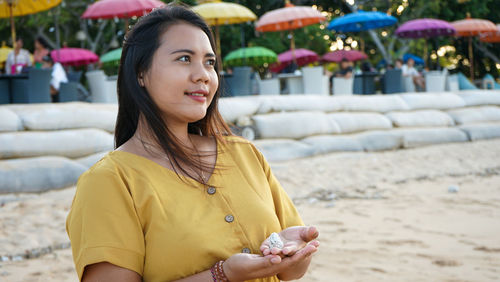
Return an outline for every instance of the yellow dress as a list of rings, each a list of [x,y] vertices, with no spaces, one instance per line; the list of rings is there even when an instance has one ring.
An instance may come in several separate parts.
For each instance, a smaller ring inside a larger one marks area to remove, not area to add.
[[[105,261],[138,272],[145,281],[167,281],[179,279],[207,270],[219,260],[224,260],[236,253],[242,252],[260,254],[259,246],[270,234],[291,226],[304,225],[293,204],[272,173],[268,164],[262,155],[250,142],[238,137],[225,137],[227,143],[217,142],[217,152],[216,169],[205,186],[188,177],[178,176],[172,171],[152,161],[137,155],[121,151],[111,152],[80,177],[72,207],[67,219],[66,226],[71,242],[76,269],[80,280],[86,265]],[[279,281],[276,276],[253,281]]]

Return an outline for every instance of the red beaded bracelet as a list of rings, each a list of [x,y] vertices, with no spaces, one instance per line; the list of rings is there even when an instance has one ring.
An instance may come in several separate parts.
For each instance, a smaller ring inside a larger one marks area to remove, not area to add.
[[[229,281],[225,274],[223,269],[223,265],[224,261],[219,261],[210,269],[212,276],[214,282],[229,282]]]

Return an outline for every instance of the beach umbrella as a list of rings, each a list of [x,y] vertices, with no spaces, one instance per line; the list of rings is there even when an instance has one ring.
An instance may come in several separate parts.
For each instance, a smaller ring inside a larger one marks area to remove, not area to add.
[[[270,70],[274,72],[279,72],[289,65],[295,61],[299,67],[307,64],[315,62],[319,60],[318,54],[313,51],[306,49],[300,48],[293,50],[289,50],[278,55],[278,63],[274,64],[270,66]]]
[[[224,64],[231,66],[243,66],[248,65],[256,67],[276,62],[278,61],[277,54],[273,51],[263,47],[259,47],[255,47],[241,48],[231,52],[224,58]]]
[[[285,7],[277,9],[267,12],[259,18],[256,24],[256,30],[262,32],[289,31],[291,42],[291,55],[293,60],[294,56],[295,44],[293,34],[293,30],[306,26],[318,23],[327,19],[317,10],[308,6],[295,6],[292,4],[286,3]]]
[[[16,36],[15,30],[14,17],[27,15],[36,13],[47,10],[56,6],[60,4],[62,0],[22,0],[24,1],[16,0],[2,0],[0,3],[0,18],[10,18],[11,30],[11,35],[13,44],[15,44],[15,40]]]
[[[368,12],[361,10],[357,12],[348,14],[344,16],[336,18],[330,22],[327,28],[334,31],[339,32],[357,32],[379,28],[391,26],[397,23],[397,19],[394,17],[381,12],[377,12],[373,11]]]
[[[157,0],[100,0],[88,6],[86,10],[80,18],[93,19],[104,19],[125,18],[125,31],[128,32],[128,19],[134,17],[140,17],[150,12],[154,9],[164,6],[164,2]]]
[[[219,1],[205,3],[192,7],[192,10],[197,13],[211,26],[215,26],[215,32],[217,52],[218,58],[221,58],[220,38],[219,29],[219,25],[232,24],[236,24],[245,22],[250,21],[254,21],[257,17],[251,10],[244,6],[236,3],[223,2]]]
[[[118,61],[121,59],[122,49],[123,48],[120,48],[113,50],[104,54],[100,57],[100,62],[104,63]]]
[[[480,36],[480,41],[484,42],[493,43],[500,43],[500,24],[497,24],[497,31],[495,32],[491,32],[481,33]]]
[[[404,55],[403,56],[403,60],[405,64],[410,58],[414,60],[416,65],[424,65],[425,63],[425,62],[422,58],[418,56],[413,54],[408,53]]]
[[[344,59],[346,59],[349,61],[355,61],[367,59],[369,57],[364,53],[359,51],[353,50],[338,50],[333,52],[329,52],[323,55],[321,59],[324,61],[333,62],[340,62]]]
[[[451,24],[457,31],[456,35],[460,37],[468,37],[469,49],[470,71],[470,75],[472,82],[474,79],[473,53],[472,44],[472,37],[478,36],[482,33],[496,32],[497,28],[494,23],[488,20],[480,19],[476,19],[470,18],[470,14],[467,14],[467,18],[462,20],[452,22]]]
[[[408,21],[401,25],[395,32],[398,37],[405,38],[423,38],[427,39],[436,37],[441,36],[450,36],[455,34],[456,32],[455,28],[449,23],[443,20],[426,18],[422,18]],[[423,45],[425,49],[424,52],[426,58],[427,56],[427,43]]]
[[[80,48],[64,48],[53,50],[50,54],[55,62],[59,62],[63,65],[68,66],[76,66],[88,64],[98,62],[99,58],[96,54],[89,50]]]

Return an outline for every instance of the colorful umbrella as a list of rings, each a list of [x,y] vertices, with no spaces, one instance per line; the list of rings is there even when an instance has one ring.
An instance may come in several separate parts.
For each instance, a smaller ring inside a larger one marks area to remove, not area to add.
[[[301,49],[291,50],[287,51],[278,55],[278,63],[270,66],[270,70],[274,72],[279,72],[289,65],[294,61],[296,61],[297,65],[300,66],[306,65],[310,63],[315,62],[319,60],[319,56],[313,51],[306,49],[299,48]]]
[[[445,21],[436,19],[424,18],[422,19],[411,20],[401,25],[395,32],[398,37],[405,38],[429,38],[441,36],[450,36],[455,34],[456,32],[455,28],[449,23]],[[427,41],[424,45],[425,50],[424,51],[425,56],[427,59]]]
[[[86,49],[76,48],[60,48],[62,49],[53,50],[50,54],[54,61],[59,62],[64,65],[75,66],[88,64],[98,62],[100,58],[96,54],[91,51]]]
[[[484,42],[493,43],[499,43],[500,41],[500,24],[497,24],[497,31],[495,32],[480,33],[480,41]]]
[[[22,1],[14,0],[4,0],[0,2],[0,18],[10,18],[12,41],[14,45],[16,36],[15,31],[15,26],[13,17],[20,16],[28,15],[47,10],[56,6],[60,4],[62,0],[26,0]]]
[[[231,66],[243,66],[247,65],[256,67],[276,62],[278,61],[277,54],[273,51],[263,47],[249,47],[247,48],[241,48],[237,50],[230,52],[224,59],[224,64]]]
[[[304,6],[295,6],[289,3],[284,6],[286,7],[267,12],[259,18],[256,24],[256,30],[262,32],[282,31],[287,30],[290,32],[291,42],[291,51],[292,59],[294,56],[295,44],[292,30],[318,23],[325,20],[325,17],[318,11],[312,7]]]
[[[455,28],[457,32],[456,34],[461,37],[469,37],[469,49],[470,71],[470,75],[472,82],[474,79],[473,55],[472,44],[472,37],[480,35],[482,33],[497,32],[497,27],[491,21],[480,19],[476,19],[470,18],[470,15],[468,14],[466,19],[457,21],[451,23],[454,28]]]
[[[330,22],[327,28],[339,32],[358,32],[373,29],[394,25],[397,21],[397,19],[384,13],[371,11],[372,12],[366,12],[362,10],[357,11],[359,12],[349,14],[335,19]]]
[[[116,61],[120,60],[122,52],[122,48],[117,48],[119,49],[116,49],[106,53],[100,57],[100,62],[104,63]]]
[[[324,55],[320,58],[324,61],[333,62],[340,62],[344,59],[346,59],[349,61],[355,61],[367,59],[369,57],[364,53],[359,51],[353,50],[337,50],[339,51],[329,52]]]
[[[197,13],[210,25],[215,26],[216,46],[219,59],[221,50],[220,45],[220,40],[219,27],[220,25],[241,23],[255,20],[257,17],[251,10],[244,6],[239,4],[217,1],[205,3],[192,7],[192,10]]]
[[[100,0],[88,6],[81,18],[96,19],[102,19],[125,18],[125,31],[128,31],[128,19],[132,17],[139,17],[144,15],[156,8],[162,7],[166,4],[161,1],[157,0]]]

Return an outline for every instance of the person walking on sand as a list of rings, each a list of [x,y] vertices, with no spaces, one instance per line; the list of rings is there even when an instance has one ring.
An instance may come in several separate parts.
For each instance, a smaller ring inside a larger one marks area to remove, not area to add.
[[[301,278],[309,266],[313,254],[318,248],[318,229],[305,226],[292,202],[278,182],[265,159],[252,143],[241,138],[233,136],[218,111],[219,87],[218,65],[213,37],[209,28],[199,16],[184,6],[168,5],[141,18],[128,34],[124,42],[118,78],[118,113],[115,132],[115,150],[104,157],[80,177],[71,209],[67,219],[67,230],[79,279],[83,281],[270,281],[289,280]]]

